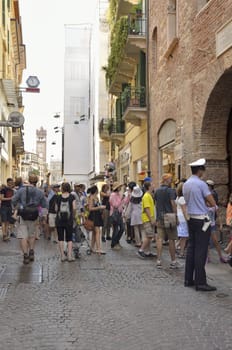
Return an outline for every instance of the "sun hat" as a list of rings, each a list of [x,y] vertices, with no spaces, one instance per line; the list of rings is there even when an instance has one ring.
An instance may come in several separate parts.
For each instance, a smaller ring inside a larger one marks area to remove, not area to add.
[[[170,173],[164,173],[162,176],[162,182],[165,182],[172,178],[173,175]]]
[[[208,179],[207,181],[206,179],[206,183],[211,186],[214,186],[215,184],[213,180]]]
[[[114,182],[113,185],[112,190],[114,191],[123,186],[124,185],[118,182]]]
[[[133,190],[131,195],[133,196],[131,197],[139,198],[143,196],[143,192],[140,187],[136,185]]]

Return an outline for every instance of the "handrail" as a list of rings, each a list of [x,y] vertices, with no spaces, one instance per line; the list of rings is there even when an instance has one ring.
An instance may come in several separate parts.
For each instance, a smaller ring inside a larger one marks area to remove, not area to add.
[[[120,98],[121,100],[122,114],[124,114],[124,113],[128,107],[142,107],[140,108],[146,107],[146,91],[145,87],[142,87],[138,88],[126,88],[121,94]]]
[[[144,36],[146,35],[146,18],[143,14],[139,15],[134,15],[130,14],[129,16],[128,14],[128,33],[129,35]]]

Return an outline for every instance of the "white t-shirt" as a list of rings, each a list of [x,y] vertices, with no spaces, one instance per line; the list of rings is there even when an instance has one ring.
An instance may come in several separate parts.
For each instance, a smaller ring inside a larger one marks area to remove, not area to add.
[[[186,222],[181,206],[181,205],[185,205],[186,204],[185,200],[183,196],[179,197],[177,197],[176,200],[177,210],[177,214],[179,222]]]

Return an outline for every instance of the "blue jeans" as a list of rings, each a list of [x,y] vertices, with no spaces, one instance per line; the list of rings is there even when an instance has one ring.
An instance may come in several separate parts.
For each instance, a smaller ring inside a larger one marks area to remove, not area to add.
[[[119,244],[119,242],[123,234],[124,230],[124,225],[122,217],[120,216],[118,221],[117,223],[113,223],[113,231],[111,245],[112,249],[115,245]]]

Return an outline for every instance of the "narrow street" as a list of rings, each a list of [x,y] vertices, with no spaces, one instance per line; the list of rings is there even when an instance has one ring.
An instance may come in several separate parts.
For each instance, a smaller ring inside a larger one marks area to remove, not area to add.
[[[7,244],[0,243],[0,310],[1,314],[0,325],[0,350],[92,350],[96,349],[101,350],[167,350],[185,349],[197,350],[201,349],[220,350],[231,349],[232,273],[230,266],[220,264],[216,258],[215,251],[211,253],[213,260],[207,267],[209,281],[218,288],[217,292],[209,293],[196,292],[193,288],[183,288],[183,275],[184,263],[181,259],[181,268],[177,271],[169,270],[167,248],[164,248],[164,269],[158,271],[153,260],[145,261],[137,258],[135,248],[123,241],[123,249],[119,252],[111,252],[108,242],[105,247],[108,255],[99,257],[95,255],[87,256],[83,248],[81,259],[71,263],[60,263],[56,245],[41,238],[37,243],[36,262],[24,267],[16,238]]]

